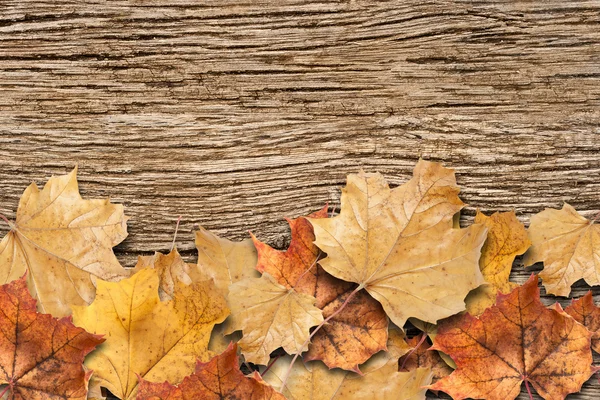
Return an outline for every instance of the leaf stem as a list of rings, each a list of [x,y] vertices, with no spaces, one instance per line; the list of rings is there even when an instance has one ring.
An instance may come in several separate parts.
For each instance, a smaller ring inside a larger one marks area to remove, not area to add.
[[[420,340],[417,344],[409,353],[402,357],[404,358],[404,359],[400,368],[399,371],[402,371],[404,368],[406,363],[409,358],[424,342],[427,336],[425,333],[422,333],[422,336]]]
[[[526,378],[525,381],[524,379],[526,389],[528,393],[529,397],[530,400],[534,400],[529,386],[528,381]]]
[[[267,366],[265,370],[261,373],[260,372],[261,377],[265,375],[274,364],[281,356],[282,355],[276,355]]]
[[[10,385],[7,384],[4,389],[0,394],[0,400],[3,397],[10,388]]]
[[[319,249],[319,252],[316,257],[314,261],[310,266],[310,267],[303,272],[298,278],[293,286],[294,289],[297,286],[301,280],[317,263],[322,253]]]
[[[4,220],[8,225],[11,230],[15,229],[14,228],[14,226],[7,217],[0,213],[0,219]]]
[[[313,331],[300,348],[303,349],[307,346],[310,341],[321,328],[333,318],[339,314],[346,306],[350,301],[359,291],[363,289],[363,285],[360,285],[351,292],[340,307],[328,317],[321,322]],[[285,387],[293,366],[295,362],[302,352],[302,350],[295,354],[290,364],[282,381],[282,384],[279,390],[282,394]]]
[[[170,251],[174,251],[173,250],[175,246],[176,239],[179,227],[182,216],[180,215],[177,220],[174,236],[172,244]]]

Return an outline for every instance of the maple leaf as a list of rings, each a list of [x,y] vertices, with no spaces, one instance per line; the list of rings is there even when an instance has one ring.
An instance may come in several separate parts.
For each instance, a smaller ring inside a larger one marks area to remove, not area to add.
[[[312,226],[304,217],[288,220],[292,235],[290,246],[285,252],[276,250],[252,236],[258,255],[257,271],[270,273],[281,285],[298,292],[313,295],[316,299],[316,306],[323,311],[323,317],[328,317],[341,307],[348,296],[353,292],[357,285],[340,280],[330,275],[316,264],[321,251],[312,243],[315,239]],[[321,359],[330,369],[335,367],[358,371],[358,365],[363,363],[378,351],[386,348],[388,320],[380,304],[362,290],[336,315],[316,333],[303,359],[308,360]],[[327,205],[323,209],[310,215],[313,218],[327,218]]]
[[[432,374],[432,383],[434,383],[438,380],[449,375],[453,370],[440,356],[438,352],[434,350],[430,350],[431,345],[425,342],[427,335],[424,333],[421,334],[412,338],[407,340],[408,345],[414,348],[409,353],[401,357],[398,361],[399,367],[399,371],[411,371],[417,368],[431,368]]]
[[[363,365],[364,375],[357,375],[350,372],[338,369],[330,370],[320,361],[312,361],[305,364],[301,362],[295,363],[288,378],[284,393],[287,399],[294,400],[340,400],[374,398],[382,400],[410,400],[425,399],[426,389],[421,388],[430,383],[432,374],[429,368],[419,368],[409,372],[398,372],[398,357],[406,353],[409,349],[404,340],[403,335],[390,331],[388,342],[389,352],[379,352]],[[276,387],[280,386],[291,361],[291,357],[286,356],[278,359],[263,376],[266,381]]]
[[[223,354],[217,355],[208,362],[198,362],[195,371],[192,375],[185,377],[179,385],[175,386],[167,382],[161,383],[152,383],[142,379],[136,400],[182,400],[186,399],[223,400],[247,399],[252,400],[286,400],[283,396],[263,381],[259,374],[255,371],[252,376],[245,376],[239,369],[239,363],[237,353],[237,345],[230,344]]]
[[[214,325],[223,321],[228,313],[225,301],[211,282],[200,282],[188,285],[177,281],[172,301],[161,302],[158,295],[159,279],[157,271],[153,269],[144,269],[127,279],[114,283],[99,281],[96,297],[93,303],[87,307],[73,307],[74,323],[94,333],[108,333],[107,340],[86,359],[85,365],[94,371],[93,381],[109,390],[120,399],[133,399],[137,390],[138,376],[148,380],[178,382],[191,372],[197,359],[208,360],[213,354],[207,350],[210,333]]]
[[[495,305],[485,310],[479,318],[466,314],[454,316],[439,323],[438,330],[432,349],[442,350],[451,356],[458,368],[449,376],[436,382],[430,389],[443,391],[451,395],[454,399],[479,398],[504,400],[517,398],[523,380],[529,392],[529,382],[544,399],[563,399],[567,394],[579,391],[582,384],[593,374],[589,331],[566,314],[555,309],[548,309],[540,302],[536,276],[532,276],[524,285],[515,289],[507,295],[499,294]]]
[[[578,322],[585,326],[592,334],[592,347],[596,352],[600,353],[600,308],[595,305],[593,299],[592,292],[588,291],[584,296],[579,299],[573,300],[571,305],[568,306],[564,311],[571,316]]]
[[[227,239],[221,238],[200,227],[200,231],[196,231],[195,241],[198,252],[198,268],[202,276],[213,279],[220,292],[227,298],[229,291],[229,285],[248,277],[258,277],[260,276],[254,268],[257,261],[257,253],[251,239],[247,239],[239,242],[233,242]]]
[[[180,282],[187,285],[202,280],[202,278],[197,270],[195,265],[190,265],[183,260],[176,247],[167,254],[156,252],[151,256],[139,256],[138,261],[132,273],[136,273],[143,269],[152,268],[156,269],[159,276],[159,296],[161,301],[172,300],[176,282]]]
[[[453,229],[453,215],[459,211],[463,205],[459,198],[453,171],[445,168],[438,164],[420,160],[416,165],[413,178],[403,185],[391,190],[381,175],[361,173],[349,175],[347,186],[342,190],[340,214],[334,218],[320,219],[309,218],[314,228],[316,239],[315,243],[328,256],[319,262],[327,272],[342,280],[359,283],[358,289],[365,288],[383,307],[390,319],[398,326],[403,326],[409,316],[433,323],[465,309],[464,299],[469,292],[484,282],[478,263],[481,248],[486,236],[486,229],[483,225],[475,224],[466,229]]]
[[[50,178],[42,191],[33,183],[27,188],[20,199],[15,223],[11,225],[11,230],[0,243],[0,282],[8,282],[27,274],[28,285],[32,294],[37,298],[40,311],[62,316],[70,314],[70,305],[88,305],[94,298],[96,277],[108,280],[116,279],[126,274],[111,249],[127,236],[126,223],[122,205],[111,204],[108,200],[83,200],[79,193],[75,168],[70,174]]]
[[[487,238],[481,251],[481,257],[479,261],[480,268],[487,285],[483,285],[471,291],[465,300],[467,311],[473,315],[479,315],[487,308],[495,303],[497,292],[506,294],[518,285],[509,281],[509,277],[515,257],[524,253],[531,245],[524,226],[516,217],[514,211],[502,213],[494,213],[489,218],[478,210],[474,222],[482,224],[488,228]]]
[[[243,336],[239,343],[246,360],[252,363],[266,365],[269,360],[270,353],[281,346],[289,354],[294,354],[306,351],[308,346],[304,343],[309,336],[311,327],[317,325],[323,321],[322,312],[314,306],[316,299],[312,296],[297,292],[278,283],[268,273],[264,273],[260,278],[247,278],[231,285],[228,300],[231,310],[229,333],[238,330],[242,330]]]
[[[73,325],[70,318],[57,319],[48,314],[36,313],[36,301],[28,292],[26,278],[24,277],[7,284],[0,286],[0,332],[0,385],[8,384],[0,394],[1,399],[7,393],[7,400],[20,399],[56,399],[81,400],[86,399],[88,383],[91,373],[85,371],[83,367],[84,357],[105,339],[101,338]]]
[[[548,208],[532,217],[528,231],[532,246],[524,256],[524,265],[529,266],[541,261],[544,261],[544,268],[540,274],[542,281],[547,293],[568,297],[572,283],[582,278],[591,286],[600,285],[600,226],[582,216],[566,202],[561,210],[552,209]]]

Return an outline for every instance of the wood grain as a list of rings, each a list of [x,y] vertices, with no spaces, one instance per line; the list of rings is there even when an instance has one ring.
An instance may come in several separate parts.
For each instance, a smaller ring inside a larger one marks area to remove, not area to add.
[[[0,212],[13,219],[20,194],[31,181],[43,184],[48,176],[66,172],[78,163],[82,192],[89,197],[108,197],[127,206],[130,236],[117,250],[124,264],[131,267],[137,255],[169,248],[178,215],[183,217],[177,245],[191,262],[194,258],[193,231],[197,223],[231,239],[242,239],[250,229],[262,240],[281,248],[290,241],[284,216],[298,216],[319,208],[327,201],[336,206],[346,174],[361,168],[384,173],[394,185],[407,180],[418,157],[441,162],[456,169],[463,199],[470,204],[462,223],[469,223],[477,207],[486,213],[515,209],[522,222],[546,207],[560,207],[565,200],[589,216],[600,209],[600,1],[529,1],[507,0],[473,1],[220,1],[194,2],[188,0],[74,1],[0,0]],[[574,399],[598,399],[600,385],[592,379]],[[529,273],[516,263],[514,280],[522,282]],[[572,295],[581,295],[587,288],[580,283]]]

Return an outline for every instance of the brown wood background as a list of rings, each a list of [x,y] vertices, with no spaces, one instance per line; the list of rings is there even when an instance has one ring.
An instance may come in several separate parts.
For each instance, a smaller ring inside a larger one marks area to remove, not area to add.
[[[274,246],[284,247],[289,239],[283,216],[298,216],[319,208],[327,201],[335,205],[346,174],[361,169],[383,172],[394,185],[406,181],[419,156],[457,169],[463,200],[469,203],[463,223],[468,223],[477,207],[487,213],[514,209],[526,224],[531,214],[567,201],[588,216],[600,210],[600,1],[546,1],[491,0],[487,1],[308,1],[149,0],[109,1],[0,0],[0,212],[13,219],[20,194],[32,180],[42,185],[49,175],[64,173],[79,163],[81,189],[86,197],[110,197],[126,205],[130,236],[116,250],[124,265],[133,266],[136,255],[169,250],[177,216],[183,217],[177,245],[191,262],[195,257],[192,232],[197,223],[235,240],[247,237],[247,229]],[[574,399],[600,399],[600,384],[593,378]],[[514,279],[521,283],[529,273],[516,261]],[[582,295],[588,288],[579,283],[572,295]]]

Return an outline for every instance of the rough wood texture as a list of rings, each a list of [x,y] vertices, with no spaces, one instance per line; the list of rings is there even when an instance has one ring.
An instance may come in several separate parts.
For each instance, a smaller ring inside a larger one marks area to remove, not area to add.
[[[108,196],[124,204],[131,218],[129,239],[117,249],[124,264],[132,267],[136,255],[169,248],[177,216],[183,216],[178,245],[188,259],[194,259],[192,230],[197,223],[233,239],[245,238],[249,228],[261,239],[282,248],[289,239],[283,216],[297,216],[319,208],[327,201],[335,205],[346,174],[361,168],[382,171],[394,184],[406,181],[418,156],[456,168],[469,222],[477,206],[486,213],[514,209],[523,221],[546,207],[559,207],[564,200],[591,214],[600,210],[600,1],[359,1],[211,1],[207,2],[147,0],[107,2],[0,0],[0,212],[12,219],[22,190],[32,181],[43,183],[48,175],[63,173],[79,163],[82,192],[89,197]],[[574,399],[598,399],[600,385],[592,379]],[[514,278],[522,282],[528,274],[517,264]],[[583,294],[586,285],[579,285],[574,295]]]

